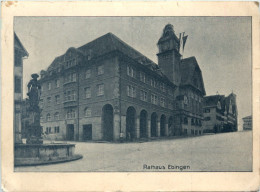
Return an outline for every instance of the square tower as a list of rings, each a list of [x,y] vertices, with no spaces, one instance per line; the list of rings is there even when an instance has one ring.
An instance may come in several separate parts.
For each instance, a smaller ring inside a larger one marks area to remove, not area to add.
[[[169,24],[167,24],[164,29],[162,35],[157,44],[157,45],[159,49],[159,53],[157,54],[158,58],[158,64],[163,73],[176,85],[178,86],[180,83],[180,66],[181,54],[179,53],[180,45],[180,41],[175,34],[173,27],[173,25]]]

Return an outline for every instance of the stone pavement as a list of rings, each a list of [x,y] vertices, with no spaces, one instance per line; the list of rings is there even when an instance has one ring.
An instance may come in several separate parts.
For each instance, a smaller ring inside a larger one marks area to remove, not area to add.
[[[19,167],[15,168],[15,171],[28,171],[75,172],[87,172],[114,171],[118,172],[127,171],[252,171],[252,134],[251,130],[246,132],[241,132],[225,133],[213,135],[207,135],[195,137],[169,139],[163,139],[146,142],[124,143],[98,143],[70,142],[76,144],[76,153],[83,155],[83,159],[71,162],[52,165],[25,167]]]

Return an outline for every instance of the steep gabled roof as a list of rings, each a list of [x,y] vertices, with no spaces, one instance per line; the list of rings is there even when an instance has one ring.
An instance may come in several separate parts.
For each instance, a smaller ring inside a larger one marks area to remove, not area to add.
[[[180,65],[181,79],[181,86],[188,85],[190,85],[202,92],[203,96],[204,95],[206,94],[204,86],[204,84],[201,71],[199,66],[195,57],[191,57],[183,59],[182,60]]]
[[[84,53],[88,52],[88,50],[92,50],[90,51],[94,54],[91,56],[96,57],[116,50],[120,51],[131,58],[138,60],[142,59],[146,61],[146,63],[150,63],[154,65],[156,65],[154,62],[130,46],[113,34],[112,33],[108,33],[104,35],[78,48],[78,49]]]
[[[24,54],[22,55],[23,57],[27,56],[28,58],[29,54],[22,44],[20,40],[14,31],[14,46],[19,49],[20,49],[20,51]]]

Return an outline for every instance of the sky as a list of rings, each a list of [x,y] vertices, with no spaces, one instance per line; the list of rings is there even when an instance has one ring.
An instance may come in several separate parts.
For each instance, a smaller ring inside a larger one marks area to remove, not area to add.
[[[42,69],[46,70],[47,68],[56,57],[65,53],[68,48],[72,47],[76,48],[89,42],[107,33],[111,32],[125,42],[158,64],[157,57],[158,50],[157,43],[162,34],[163,29],[166,24],[173,24],[176,35],[179,36],[179,33],[184,32],[188,37],[185,47],[183,58],[195,56],[201,69],[206,91],[206,95],[214,95],[218,93],[226,96],[233,92],[237,95],[239,130],[242,126],[242,117],[247,116],[252,114],[252,94],[251,55],[252,51],[251,46],[251,17],[15,17],[14,24],[14,30],[29,54],[28,58],[24,60],[24,97],[26,97],[26,87],[32,73],[39,73]]]

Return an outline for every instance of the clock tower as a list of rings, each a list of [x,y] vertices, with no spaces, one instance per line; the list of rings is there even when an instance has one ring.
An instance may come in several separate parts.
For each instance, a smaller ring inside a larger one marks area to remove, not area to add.
[[[158,58],[158,64],[161,70],[174,84],[178,86],[180,83],[180,68],[181,54],[179,53],[180,41],[178,37],[175,34],[173,27],[173,25],[169,24],[167,24],[164,29],[162,35],[157,44],[157,45],[159,49],[159,53],[157,54]]]

